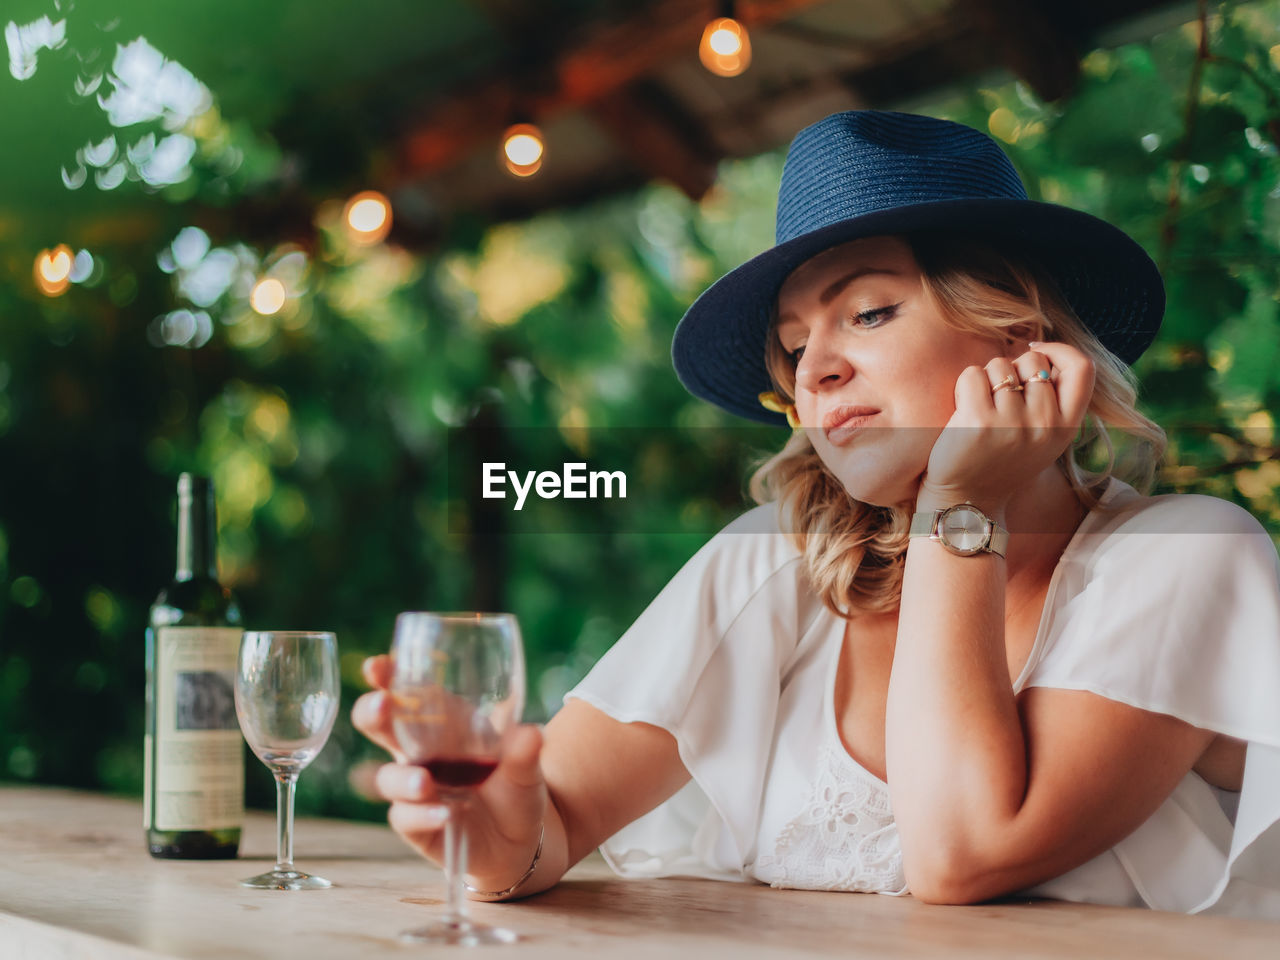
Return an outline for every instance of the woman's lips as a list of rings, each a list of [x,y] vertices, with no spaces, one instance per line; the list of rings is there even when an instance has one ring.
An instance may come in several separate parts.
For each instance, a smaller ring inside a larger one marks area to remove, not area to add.
[[[829,442],[836,446],[842,446],[850,442],[880,412],[873,408],[865,407],[843,406],[829,412],[824,419],[824,432]]]

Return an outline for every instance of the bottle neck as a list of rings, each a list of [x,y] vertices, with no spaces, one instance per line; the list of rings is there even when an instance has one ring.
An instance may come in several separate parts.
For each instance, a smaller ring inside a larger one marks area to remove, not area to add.
[[[212,487],[206,480],[196,479],[189,484],[180,484],[178,500],[177,545],[175,581],[186,581],[199,576],[217,580],[216,539],[216,510]]]

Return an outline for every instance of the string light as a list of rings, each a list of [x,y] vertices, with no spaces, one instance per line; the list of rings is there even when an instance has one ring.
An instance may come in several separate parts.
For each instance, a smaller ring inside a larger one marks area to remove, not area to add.
[[[47,296],[54,297],[61,295],[69,288],[70,276],[74,263],[74,258],[70,247],[65,244],[61,244],[50,250],[42,250],[35,259],[33,275],[38,289]]]
[[[366,190],[353,195],[346,203],[343,217],[350,239],[357,244],[369,245],[381,242],[389,233],[392,222],[392,212],[390,203],[384,195],[374,190]]]
[[[278,279],[269,277],[261,280],[254,287],[250,296],[250,304],[254,311],[265,316],[273,315],[279,312],[286,302],[286,290],[284,284]]]
[[[751,62],[751,46],[749,36],[745,28],[734,16],[734,3],[730,0],[722,4],[722,15],[708,22],[703,32],[699,47],[699,57],[705,68],[714,74],[725,77],[734,77],[745,71]]]
[[[538,172],[542,165],[545,150],[542,134],[538,127],[528,123],[519,123],[511,126],[503,133],[501,157],[506,169],[513,175],[519,177],[528,177]]]

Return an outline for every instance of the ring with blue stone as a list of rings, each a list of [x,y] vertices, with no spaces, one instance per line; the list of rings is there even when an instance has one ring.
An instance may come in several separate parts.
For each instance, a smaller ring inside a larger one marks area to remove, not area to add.
[[[1027,380],[1026,383],[1051,383],[1050,374],[1050,370],[1042,369],[1037,371],[1034,375]]]

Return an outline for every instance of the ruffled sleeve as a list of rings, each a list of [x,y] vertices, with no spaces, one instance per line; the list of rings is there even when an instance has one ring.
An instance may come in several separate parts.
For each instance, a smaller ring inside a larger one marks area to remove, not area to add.
[[[1247,742],[1243,788],[1236,798],[1214,788],[1190,772],[1155,814],[1112,850],[1146,905],[1156,909],[1280,918],[1280,572],[1275,545],[1260,524],[1243,509],[1217,498],[1190,495],[1144,498],[1115,481],[1121,489],[1100,521],[1081,531],[1060,563],[1060,581],[1050,596],[1049,629],[1043,650],[1025,685],[1087,691]]]
[[[674,797],[607,840],[601,849],[610,865],[622,876],[689,875],[743,880],[743,866],[752,852],[772,740],[781,683],[821,605],[803,585],[802,557],[778,527],[776,506],[768,504],[750,511],[718,534],[689,561],[582,682],[565,696],[580,699],[622,722],[646,722],[671,732],[693,780]]]

